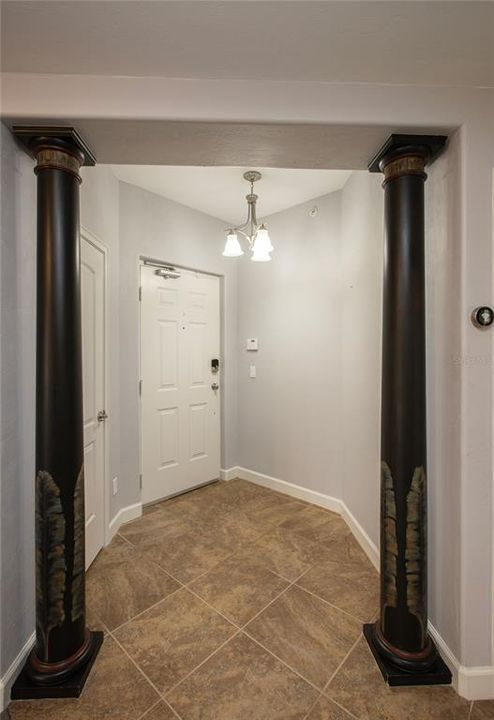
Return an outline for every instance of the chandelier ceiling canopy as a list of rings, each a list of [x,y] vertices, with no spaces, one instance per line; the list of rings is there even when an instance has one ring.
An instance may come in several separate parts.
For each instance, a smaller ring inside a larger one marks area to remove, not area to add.
[[[238,238],[239,233],[247,240],[249,249],[252,252],[251,259],[256,262],[266,262],[271,260],[271,253],[274,249],[271,243],[268,231],[264,223],[258,225],[256,213],[256,204],[258,197],[254,192],[254,183],[260,180],[262,176],[260,172],[252,170],[244,173],[243,178],[250,183],[250,193],[246,195],[248,207],[247,219],[245,223],[237,227],[228,229],[225,247],[223,253],[224,257],[237,257],[244,254]]]

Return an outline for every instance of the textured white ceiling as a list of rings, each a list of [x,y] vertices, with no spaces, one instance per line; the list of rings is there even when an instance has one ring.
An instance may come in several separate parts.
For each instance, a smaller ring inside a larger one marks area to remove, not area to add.
[[[243,223],[246,218],[247,206],[245,196],[251,187],[242,177],[244,171],[250,168],[162,166],[115,165],[111,167],[119,179],[153,192],[223,220],[229,225],[237,225]],[[258,217],[266,216],[339,189],[343,186],[350,175],[350,171],[326,170],[274,169],[261,169],[262,179],[255,184],[255,191],[258,196]]]
[[[2,71],[71,74],[87,74],[189,78],[216,78],[442,85],[494,85],[494,2],[438,2],[315,2],[309,1],[269,2],[182,2],[117,0],[96,2],[76,0],[62,2],[14,0],[2,2]]]

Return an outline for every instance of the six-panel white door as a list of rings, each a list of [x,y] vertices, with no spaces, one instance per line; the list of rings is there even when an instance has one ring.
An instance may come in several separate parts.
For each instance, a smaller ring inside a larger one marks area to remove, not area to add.
[[[86,545],[86,568],[90,565],[104,544],[105,536],[104,526],[105,522],[104,506],[105,490],[105,420],[98,420],[98,412],[105,411],[105,253],[86,237],[81,236],[81,284],[82,318],[84,453]]]
[[[220,459],[220,390],[213,387],[219,383],[219,375],[212,372],[212,359],[219,359],[220,331],[219,278],[181,269],[179,278],[164,278],[155,267],[143,266],[141,270],[141,399],[142,502],[149,503],[186,490],[219,477]]]

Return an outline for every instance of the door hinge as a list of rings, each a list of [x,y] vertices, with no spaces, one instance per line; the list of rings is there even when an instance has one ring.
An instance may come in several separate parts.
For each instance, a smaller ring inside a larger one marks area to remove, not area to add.
[[[142,286],[139,286],[138,291],[138,298],[140,302],[142,299]]]
[[[142,474],[143,473],[139,474],[139,489],[142,490]]]
[[[139,396],[142,396],[142,380],[139,380]]]

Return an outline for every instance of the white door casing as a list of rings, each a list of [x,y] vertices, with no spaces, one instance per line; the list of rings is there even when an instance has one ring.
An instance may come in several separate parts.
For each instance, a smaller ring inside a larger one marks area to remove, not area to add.
[[[105,273],[106,256],[104,252],[85,235],[81,235],[81,288],[82,322],[83,376],[83,412],[84,446],[86,548],[86,569],[90,565],[105,543],[105,465],[106,421],[98,421],[98,412],[105,410]]]
[[[149,503],[184,491],[220,477],[220,390],[212,387],[215,383],[220,385],[220,373],[212,373],[211,360],[220,358],[220,302],[218,277],[181,269],[179,278],[166,278],[159,275],[155,267],[143,265],[141,269],[141,437],[142,459],[142,503]]]

